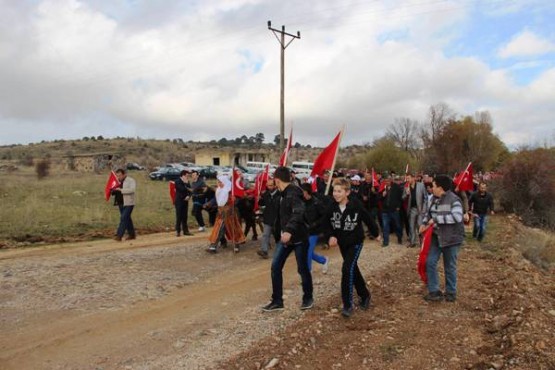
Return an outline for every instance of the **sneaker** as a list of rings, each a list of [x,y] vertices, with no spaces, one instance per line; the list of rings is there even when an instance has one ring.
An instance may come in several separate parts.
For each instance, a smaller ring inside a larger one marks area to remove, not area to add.
[[[343,308],[341,314],[343,317],[347,318],[351,317],[353,313],[353,309],[351,308]]]
[[[431,292],[425,296],[424,295],[424,300],[431,302],[435,302],[442,301],[443,299],[443,295],[441,291],[437,291],[435,292]]]
[[[205,227],[202,226],[198,228],[199,233],[200,232],[204,232],[205,231]]]
[[[278,303],[273,301],[268,304],[262,307],[263,312],[267,312],[280,311],[284,309],[284,307],[283,303]]]
[[[210,245],[208,249],[207,248],[207,252],[212,253],[217,253],[217,246],[215,245]]]
[[[302,305],[301,305],[300,309],[303,310],[307,310],[312,308],[314,304],[314,302],[312,298],[308,299],[303,299]]]
[[[371,297],[369,296],[368,297],[362,298],[361,297],[360,304],[360,308],[363,310],[368,310],[370,306],[371,301]]]
[[[253,235],[252,238],[253,241],[257,241],[258,240],[257,235]]]
[[[184,232],[183,235],[186,236],[192,236],[195,235],[189,232]]]
[[[385,243],[381,245],[383,246],[381,247],[385,247],[384,248],[389,246],[390,245]]]
[[[240,250],[238,245],[235,245],[234,248],[234,253],[239,253]]]
[[[326,261],[325,262],[322,266],[322,272],[323,274],[327,274],[329,267],[330,257],[325,257]]]
[[[258,255],[264,259],[267,259],[268,257],[268,252],[262,250],[258,250],[257,253]]]
[[[455,302],[456,300],[456,293],[446,293],[445,298],[446,301],[449,302]]]

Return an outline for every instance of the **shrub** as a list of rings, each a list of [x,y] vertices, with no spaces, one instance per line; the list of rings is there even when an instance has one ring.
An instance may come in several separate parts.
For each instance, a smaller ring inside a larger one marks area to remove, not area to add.
[[[499,181],[499,200],[505,210],[513,212],[520,216],[525,224],[532,226],[538,226],[555,230],[555,148],[547,149],[540,148],[532,150],[521,150],[505,163],[501,170],[503,176]]]
[[[48,176],[49,174],[50,165],[50,161],[47,159],[43,159],[36,164],[35,168],[37,176],[39,180]]]

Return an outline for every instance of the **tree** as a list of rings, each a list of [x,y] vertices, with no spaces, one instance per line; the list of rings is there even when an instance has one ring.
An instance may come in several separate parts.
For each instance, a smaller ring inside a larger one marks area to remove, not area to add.
[[[410,155],[398,147],[396,145],[394,141],[385,137],[375,141],[374,146],[364,157],[364,167],[369,168],[373,168],[379,172],[395,170],[401,172],[405,167],[407,163],[410,163]]]
[[[263,133],[258,133],[255,135],[255,139],[258,145],[262,145],[265,139],[265,137]]]
[[[397,118],[394,123],[389,126],[386,133],[386,137],[394,142],[401,149],[409,153],[414,154],[419,147],[419,143],[420,141],[418,136],[419,132],[419,126],[418,122],[409,118]]]
[[[279,146],[280,142],[280,134],[278,134],[274,136],[274,138],[273,143],[277,146]]]

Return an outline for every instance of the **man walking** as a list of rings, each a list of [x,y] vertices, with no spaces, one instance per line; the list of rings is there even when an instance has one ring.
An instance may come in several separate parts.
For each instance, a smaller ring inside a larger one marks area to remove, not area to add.
[[[494,213],[493,196],[487,192],[487,185],[483,182],[481,182],[478,187],[478,191],[472,194],[469,200],[469,205],[470,211],[473,215],[474,219],[474,224],[472,236],[480,242],[484,239],[487,223],[487,217],[489,212],[492,216]]]
[[[382,200],[382,213],[383,247],[387,247],[389,244],[389,236],[392,223],[397,236],[398,244],[402,244],[402,227],[401,227],[399,211],[402,204],[402,190],[398,183],[393,182],[391,176],[387,176],[385,179],[385,186],[380,195],[380,199]]]
[[[176,222],[175,228],[177,237],[181,236],[181,231],[183,231],[183,235],[192,236],[190,235],[194,235],[189,232],[188,223],[188,203],[191,195],[191,191],[188,178],[189,172],[186,170],[182,170],[179,178],[175,182],[176,193],[175,198]]]
[[[418,243],[417,236],[421,223],[421,219],[425,211],[426,201],[425,202],[426,191],[423,183],[417,181],[413,174],[407,174],[407,180],[408,186],[406,186],[403,194],[403,198],[407,203],[407,208],[406,212],[409,223],[409,247],[416,247]]]
[[[270,303],[263,307],[263,311],[268,312],[272,311],[283,310],[283,275],[282,270],[289,255],[294,251],[296,259],[298,272],[301,276],[303,293],[301,310],[313,308],[313,291],[312,276],[308,266],[308,230],[304,220],[305,208],[302,191],[299,187],[292,183],[290,170],[285,167],[278,167],[274,174],[275,183],[281,194],[281,199],[277,224],[279,228],[275,232],[279,232],[280,240],[276,245],[276,250],[274,254],[271,268],[272,288],[272,299]]]
[[[126,240],[132,240],[136,238],[136,234],[131,216],[135,203],[135,199],[136,181],[127,175],[125,170],[120,168],[116,170],[116,176],[121,185],[117,188],[113,189],[113,192],[121,193],[122,199],[119,204],[120,216],[120,221],[115,239],[117,241],[121,241],[126,231],[128,235]]]
[[[281,198],[278,189],[277,189],[273,178],[269,178],[267,182],[267,188],[263,194],[259,202],[259,205],[264,207],[263,214],[263,231],[261,249],[256,253],[264,259],[268,258],[268,253],[270,245],[270,240],[276,227],[276,221],[278,216]]]

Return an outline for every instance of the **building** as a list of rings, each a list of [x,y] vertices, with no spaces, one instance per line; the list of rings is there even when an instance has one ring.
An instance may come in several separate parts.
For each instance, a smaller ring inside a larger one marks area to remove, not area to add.
[[[82,172],[100,172],[106,169],[115,169],[120,167],[123,168],[126,162],[125,157],[112,153],[94,153],[92,154],[80,154],[65,156],[63,161],[65,170],[68,170]]]
[[[203,148],[205,149],[200,149],[195,152],[195,164],[201,166],[230,166],[237,165],[246,166],[246,163],[254,161],[259,162],[277,162],[277,155],[273,151],[268,149],[230,148]]]

